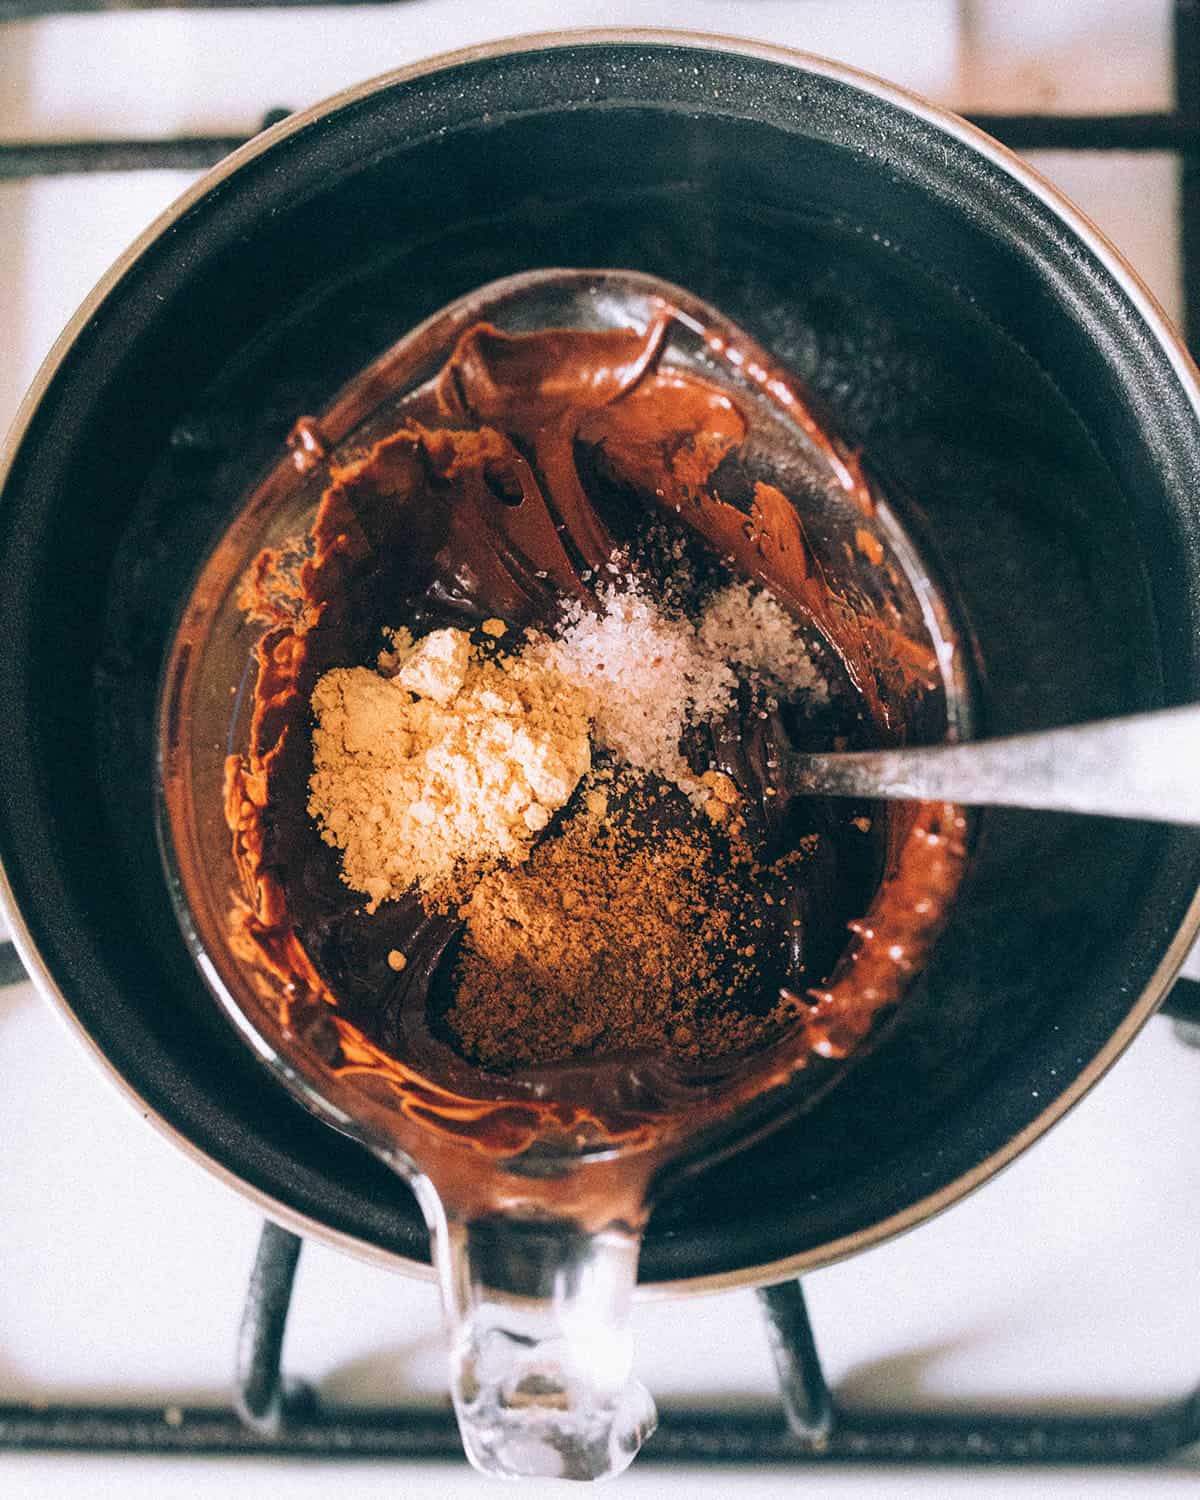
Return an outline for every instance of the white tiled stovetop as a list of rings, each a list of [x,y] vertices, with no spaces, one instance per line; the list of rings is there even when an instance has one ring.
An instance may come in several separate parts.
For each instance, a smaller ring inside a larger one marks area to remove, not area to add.
[[[931,1406],[955,1400],[1013,1405],[1037,1399],[1062,1407],[1170,1399],[1200,1381],[1200,1060],[1155,1019],[1112,1073],[1073,1114],[999,1179],[934,1223],[806,1282],[830,1377],[847,1401]],[[271,106],[301,107],[380,70],[476,40],[563,25],[656,24],[754,36],[842,58],[963,110],[1152,110],[1170,103],[1167,0],[696,0],[507,0],[413,0],[384,8],[122,14],[0,26],[0,139],[249,132]],[[240,1303],[259,1228],[255,1210],[158,1139],[103,1081],[28,984],[0,995],[0,1399],[224,1400]],[[47,348],[91,284],[140,228],[191,181],[191,173],[163,172],[63,178],[0,187],[0,426],[6,424]],[[415,1389],[437,1400],[444,1361],[435,1291],[310,1243],[303,1255],[284,1361],[332,1401],[386,1402]],[[487,1483],[460,1466],[0,1456],[0,1495],[19,1497],[317,1496],[482,1495]],[[780,1496],[806,1486],[830,1496],[1195,1496],[1200,1467],[1127,1471],[684,1471],[637,1465],[618,1483],[626,1496]],[[642,1377],[664,1401],[762,1398],[774,1383],[752,1292],[643,1305],[636,1316]],[[1175,165],[1169,157],[1043,154],[1037,163],[1089,212],[1131,258],[1171,314],[1179,314]],[[564,1485],[523,1486],[522,1494],[566,1495]]]

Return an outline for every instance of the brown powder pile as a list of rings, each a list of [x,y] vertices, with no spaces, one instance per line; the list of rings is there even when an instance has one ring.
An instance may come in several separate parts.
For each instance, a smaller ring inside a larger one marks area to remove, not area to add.
[[[341,850],[343,878],[350,887],[369,896],[368,911],[418,885],[435,902],[465,864],[477,870],[498,859],[523,860],[534,837],[567,801],[590,764],[589,721],[582,698],[535,659],[483,657],[462,630],[435,630],[414,647],[406,632],[395,633],[393,650],[380,658],[390,677],[367,668],[333,669],[319,679],[311,701],[316,721],[308,806],[326,842]]]
[[[805,856],[801,851],[767,872],[698,824],[665,831],[616,823],[602,816],[605,799],[592,790],[581,813],[569,819],[557,837],[542,841],[522,867],[497,869],[484,877],[462,910],[467,926],[459,967],[456,1000],[446,1019],[468,1054],[486,1067],[505,1068],[578,1056],[645,1050],[695,1061],[750,1047],[795,1014],[783,1001],[766,1016],[746,1014],[738,1002],[754,991],[758,962],[755,938],[762,925],[763,884]]]

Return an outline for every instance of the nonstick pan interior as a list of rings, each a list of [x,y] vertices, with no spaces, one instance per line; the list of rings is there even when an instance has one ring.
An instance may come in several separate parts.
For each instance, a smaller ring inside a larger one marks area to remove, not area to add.
[[[950,586],[973,654],[981,730],[994,734],[1191,699],[1197,694],[1197,520],[1187,492],[1200,468],[1200,436],[1189,390],[1114,274],[1002,168],[896,102],[762,56],[637,42],[512,52],[389,84],[304,125],[222,178],[144,252],[78,334],[27,426],[0,507],[0,572],[5,598],[0,755],[10,782],[0,813],[0,849],[18,907],[54,981],[104,1056],[171,1127],[242,1183],[361,1245],[424,1261],[425,1229],[407,1190],[367,1154],[308,1117],[259,1069],[208,995],[178,933],[153,840],[153,731],[157,676],[176,610],[203,555],[301,413],[319,410],[347,378],[422,317],[475,285],[538,265],[626,266],[660,275],[711,301],[806,378],[876,465]],[[954,921],[887,1043],[803,1122],[665,1197],[645,1236],[643,1281],[709,1278],[857,1244],[1024,1137],[1139,1009],[1200,879],[1200,844],[1193,832],[1042,815],[987,813]]]

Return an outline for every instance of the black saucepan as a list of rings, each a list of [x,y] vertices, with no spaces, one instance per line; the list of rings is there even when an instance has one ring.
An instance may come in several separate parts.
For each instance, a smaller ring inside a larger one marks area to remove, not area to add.
[[[675,281],[724,310],[816,389],[896,488],[950,588],[973,650],[980,731],[1003,734],[1200,697],[1200,417],[1194,372],[1153,303],[1113,250],[1030,170],[959,120],[848,69],[762,47],[656,34],[583,34],[492,46],[387,76],[275,128],[217,168],[150,232],[89,301],[39,379],[10,443],[0,516],[0,849],[19,946],[29,966],[118,1080],[184,1146],[287,1223],[412,1265],[428,1258],[418,1207],[383,1165],[303,1112],[259,1067],[212,1001],[181,939],[154,844],[154,722],[156,682],[175,612],[202,555],[302,413],[319,409],[349,376],[426,315],[472,287],[532,266],[629,266]],[[944,1206],[1026,1146],[1097,1078],[1159,1002],[1199,922],[1200,832],[1115,821],[996,811],[983,815],[969,873],[949,928],[885,1043],[805,1120],[664,1198],[645,1235],[641,1278],[681,1289],[777,1277],[868,1244]]]

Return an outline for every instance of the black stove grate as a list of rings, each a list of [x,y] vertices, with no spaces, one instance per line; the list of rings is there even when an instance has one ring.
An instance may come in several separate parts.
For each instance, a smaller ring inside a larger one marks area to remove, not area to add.
[[[1165,1460],[1200,1442],[1200,1390],[1177,1402],[1138,1415],[1042,1416],[841,1411],[825,1382],[800,1282],[793,1280],[759,1292],[780,1382],[782,1406],[743,1410],[666,1409],[640,1460],[700,1464],[782,1464],[859,1461],[889,1464],[1132,1464]],[[301,1240],[268,1221],[264,1226],[240,1330],[233,1402],[231,1407],[0,1405],[0,1450],[67,1451],[157,1455],[247,1455],[345,1459],[463,1460],[461,1441],[449,1408],[323,1409],[311,1388],[287,1383],[280,1374],[280,1352]]]
[[[758,1292],[780,1383],[780,1406],[748,1410],[665,1410],[640,1462],[779,1464],[820,1461],[927,1464],[1132,1464],[1166,1460],[1200,1443],[1200,1388],[1186,1398],[1140,1413],[1105,1412],[1084,1416],[843,1411],[827,1386],[800,1282],[793,1280]],[[449,1408],[324,1409],[312,1389],[285,1381],[279,1359],[301,1240],[268,1221],[263,1229],[239,1333],[232,1403],[228,1408],[0,1403],[0,1450],[143,1454],[274,1455],[316,1458],[464,1459],[456,1425]],[[1200,0],[1173,0],[1175,108],[1163,113],[1083,116],[975,115],[974,122],[1015,150],[1170,152],[1181,158],[1180,223],[1185,335],[1192,348],[1200,348]],[[171,139],[0,143],[0,181],[99,171],[208,168],[249,137],[203,136]],[[124,9],[123,0],[0,0],[0,23],[47,14]],[[1166,1005],[1184,1040],[1200,1047],[1200,985],[1181,980]],[[11,944],[0,942],[0,985],[16,981],[22,972]],[[330,0],[239,0],[246,6],[325,3]],[[288,116],[283,109],[269,112],[260,129]],[[190,0],[171,0],[184,8],[204,8]]]

